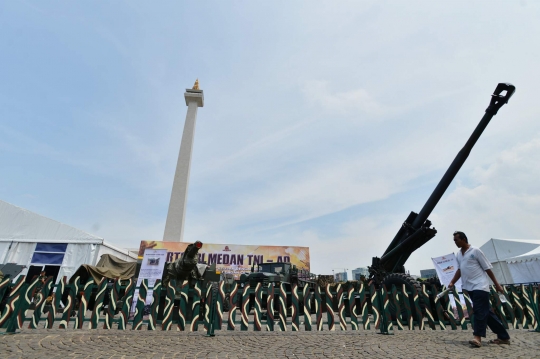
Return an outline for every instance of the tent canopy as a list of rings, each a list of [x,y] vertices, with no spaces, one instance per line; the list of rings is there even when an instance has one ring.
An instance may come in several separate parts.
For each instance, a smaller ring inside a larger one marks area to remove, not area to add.
[[[540,282],[540,240],[504,239],[495,239],[493,238],[480,247],[480,248],[493,265],[493,271],[495,275],[501,283],[506,284]]]
[[[509,263],[514,263],[528,261],[536,260],[540,260],[540,245],[535,249],[531,251],[512,258],[505,260]]]
[[[520,239],[497,239],[493,238],[480,247],[480,248],[491,263],[510,259],[511,258],[519,256],[532,251],[540,247],[540,240]]]
[[[137,260],[137,256],[131,254],[126,250],[111,245],[102,238],[19,207],[0,200],[0,263],[16,263],[28,267],[20,274],[25,275],[31,265],[42,266],[60,266],[59,277],[65,276],[70,277],[81,264],[95,264],[103,254],[112,254],[123,260],[132,262]]]
[[[104,239],[70,226],[0,200],[0,241],[36,242],[37,241],[65,243],[85,243],[102,244]]]

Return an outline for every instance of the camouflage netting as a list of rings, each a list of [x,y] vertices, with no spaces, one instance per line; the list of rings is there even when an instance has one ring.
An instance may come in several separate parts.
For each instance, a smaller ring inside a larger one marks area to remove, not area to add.
[[[333,275],[319,275],[317,278],[317,284],[322,287],[335,282],[334,277]]]

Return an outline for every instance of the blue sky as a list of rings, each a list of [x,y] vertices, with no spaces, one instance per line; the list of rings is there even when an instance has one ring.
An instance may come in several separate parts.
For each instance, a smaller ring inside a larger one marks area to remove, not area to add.
[[[490,238],[538,238],[540,131],[538,98],[540,45],[539,4],[531,1],[489,1],[431,3],[426,1],[298,2],[161,2],[157,5],[138,1],[92,2],[4,2],[0,9],[0,199],[93,233],[123,247],[137,247],[141,240],[161,240],[186,110],[183,94],[198,77],[205,96],[205,106],[198,112],[184,239],[220,243],[299,245],[311,247],[312,270],[317,273],[369,265],[373,256],[381,255],[410,211],[419,211],[445,170],[479,121],[498,82],[513,82],[517,88],[516,94],[491,122],[456,179],[430,217],[440,234],[412,256],[406,266],[413,274],[431,266],[430,258],[454,251],[451,232],[465,230],[474,244],[481,245]]]

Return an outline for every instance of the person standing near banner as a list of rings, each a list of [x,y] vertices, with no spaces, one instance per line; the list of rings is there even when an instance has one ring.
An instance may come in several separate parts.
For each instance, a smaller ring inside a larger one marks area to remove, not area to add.
[[[463,232],[457,231],[454,234],[454,242],[460,249],[457,254],[458,269],[448,287],[453,288],[456,282],[461,278],[462,282],[462,288],[468,291],[472,301],[474,314],[474,339],[468,342],[475,347],[481,347],[481,338],[486,336],[486,325],[497,335],[497,339],[491,340],[488,343],[501,344],[510,344],[510,336],[495,313],[491,310],[489,300],[489,284],[488,277],[492,280],[498,292],[502,293],[503,289],[492,272],[492,265],[479,248],[470,245],[466,236]]]

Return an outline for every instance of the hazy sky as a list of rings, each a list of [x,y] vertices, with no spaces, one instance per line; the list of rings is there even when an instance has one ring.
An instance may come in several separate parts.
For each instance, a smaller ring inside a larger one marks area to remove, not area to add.
[[[154,3],[134,1],[94,2],[1,1],[0,9],[0,199],[102,237],[121,247],[138,247],[141,240],[161,240],[163,232],[186,110],[183,94],[198,77],[205,96],[205,106],[198,111],[184,240],[217,243],[293,245],[310,246],[312,272],[326,274],[334,270],[371,265],[371,257],[381,255],[411,210],[419,211],[451,162],[479,122],[498,82],[512,82],[517,93],[490,123],[463,168],[430,217],[439,234],[411,256],[406,266],[414,274],[432,266],[430,258],[455,251],[451,232],[462,229],[478,247],[491,238],[540,238],[540,186],[540,4],[535,1],[485,1],[448,2],[410,1],[293,2],[175,1]]]

